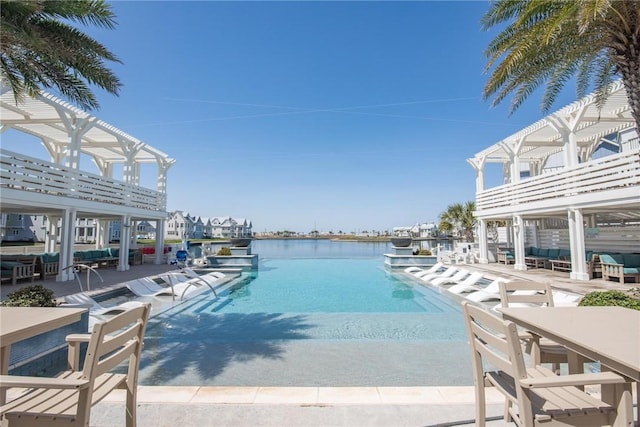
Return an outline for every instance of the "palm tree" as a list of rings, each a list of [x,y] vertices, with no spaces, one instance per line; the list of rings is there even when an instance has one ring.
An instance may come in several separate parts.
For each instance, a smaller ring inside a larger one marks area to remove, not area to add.
[[[530,94],[546,81],[541,110],[548,111],[562,88],[571,77],[576,77],[578,97],[582,97],[589,91],[591,86],[595,87],[597,105],[602,106],[607,98],[609,85],[613,80],[621,77],[627,93],[633,117],[640,129],[640,2],[636,0],[498,0],[491,2],[490,8],[480,21],[485,30],[498,25],[506,25],[484,52],[488,58],[487,71],[493,69],[484,91],[485,100],[493,96],[493,106],[497,105],[512,93],[511,112],[515,111]]]
[[[439,230],[448,232],[455,231],[467,241],[472,243],[474,240],[474,231],[476,224],[476,220],[473,214],[475,210],[475,201],[469,201],[464,204],[456,203],[448,206],[446,211],[440,214],[440,222],[438,226]]]
[[[105,65],[105,61],[122,62],[105,47],[70,24],[91,25],[112,29],[115,25],[115,17],[110,6],[102,0],[53,1],[49,0],[15,1],[2,0],[0,4],[0,80],[3,85],[8,84],[12,89],[17,102],[23,100],[25,94],[32,96],[38,95],[41,89],[54,87],[64,96],[87,109],[98,109],[100,105],[88,85],[93,84],[117,96],[122,83]]]

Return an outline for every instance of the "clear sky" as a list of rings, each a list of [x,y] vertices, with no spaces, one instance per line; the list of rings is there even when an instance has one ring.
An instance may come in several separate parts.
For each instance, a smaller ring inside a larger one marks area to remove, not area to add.
[[[540,96],[535,96],[511,117],[506,104],[494,109],[481,96],[486,79],[484,49],[495,33],[482,32],[479,21],[489,2],[400,2],[396,1],[358,2],[113,2],[118,24],[115,30],[90,29],[86,31],[110,48],[123,62],[112,67],[124,84],[119,98],[97,91],[102,108],[92,114],[176,158],[176,163],[169,171],[168,208],[204,217],[227,216],[251,219],[256,232],[281,230],[339,232],[382,230],[436,220],[449,204],[471,200],[475,198],[475,173],[464,159],[543,117],[539,109]],[[573,87],[558,99],[557,109],[575,99]]]

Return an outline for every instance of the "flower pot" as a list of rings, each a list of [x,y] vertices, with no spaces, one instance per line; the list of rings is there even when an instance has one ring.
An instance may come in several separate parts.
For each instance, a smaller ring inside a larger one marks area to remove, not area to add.
[[[248,247],[251,243],[252,239],[250,238],[231,238],[230,240],[231,246],[236,247]]]
[[[396,247],[408,247],[412,244],[412,239],[408,237],[395,237],[391,238],[391,243]]]

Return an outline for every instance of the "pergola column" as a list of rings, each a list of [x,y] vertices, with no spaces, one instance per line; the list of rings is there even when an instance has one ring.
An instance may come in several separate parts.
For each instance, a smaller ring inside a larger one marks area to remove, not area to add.
[[[161,209],[166,209],[166,201],[167,179],[168,171],[175,162],[174,158],[169,160],[162,158],[158,158],[157,161],[158,168],[157,191],[162,194],[164,198],[161,204]],[[156,264],[162,264],[164,246],[165,232],[165,227],[166,219],[156,220],[156,234],[155,238],[156,244]]]
[[[485,190],[485,175],[484,170],[486,162],[486,157],[481,157],[477,158],[469,159],[467,161],[474,169],[476,173],[476,193],[479,193]]]
[[[483,219],[478,219],[478,230],[479,250],[480,254],[479,255],[479,263],[484,264],[489,264],[488,251],[488,243],[487,222]]]
[[[520,215],[513,215],[513,222],[514,244],[515,259],[514,270],[527,270],[524,258],[525,256],[524,242],[525,242],[524,236],[525,234],[524,225],[524,221]]]
[[[164,249],[165,220],[160,219],[156,220],[155,252],[155,259],[154,264],[162,264],[164,255],[163,253]]]
[[[46,222],[45,245],[44,249],[46,253],[47,252],[52,253],[56,251],[56,246],[58,238],[58,223],[61,217],[57,216],[49,215],[46,218]]]
[[[74,248],[75,226],[77,215],[76,209],[72,208],[70,209],[65,209],[62,218],[60,244],[59,272],[56,277],[56,281],[67,281],[75,279],[74,275],[73,268],[68,268],[74,265]]]
[[[96,232],[96,249],[103,248],[108,246],[109,240],[109,220],[100,219],[97,221]]]
[[[117,269],[119,271],[126,271],[130,269],[129,260],[129,253],[131,237],[131,230],[132,226],[131,222],[131,216],[127,215],[123,215],[121,219],[120,247],[119,252],[119,261]]]
[[[587,109],[587,105],[583,105],[573,116],[568,119],[558,115],[550,115],[547,119],[547,121],[552,128],[559,132],[562,137],[563,143],[563,151],[565,168],[570,168],[578,165],[578,152],[576,131]]]
[[[574,209],[570,208],[568,211],[568,219],[570,243],[572,270],[569,277],[574,280],[589,280],[589,276],[586,270],[586,266],[584,234],[584,221],[582,211],[579,209]]]

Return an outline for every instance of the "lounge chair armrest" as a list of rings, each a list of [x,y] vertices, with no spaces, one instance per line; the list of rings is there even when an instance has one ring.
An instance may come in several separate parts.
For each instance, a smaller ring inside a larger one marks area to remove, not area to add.
[[[89,386],[89,381],[82,379],[57,378],[21,376],[5,375],[0,375],[0,384],[2,384],[2,388],[18,387],[21,388],[38,388],[61,389],[83,389]]]
[[[538,378],[527,378],[518,380],[522,387],[527,388],[541,388],[590,385],[597,384],[610,384],[625,383],[626,379],[618,374],[611,372],[603,372],[599,373],[592,373],[554,376]]]

